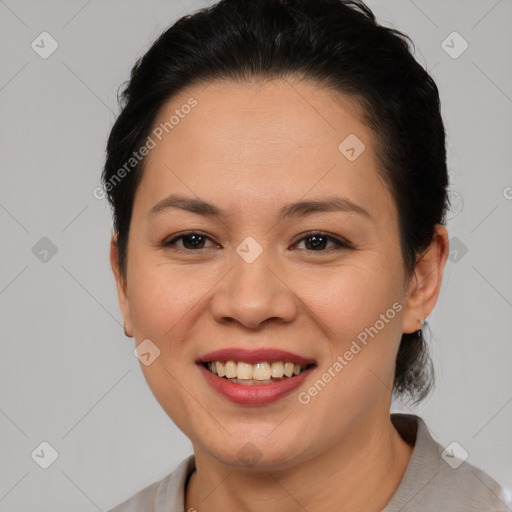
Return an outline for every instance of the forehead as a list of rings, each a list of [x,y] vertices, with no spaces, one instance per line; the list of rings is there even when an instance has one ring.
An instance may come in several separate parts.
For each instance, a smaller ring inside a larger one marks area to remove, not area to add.
[[[307,194],[320,195],[336,191],[351,198],[355,202],[377,205],[383,202],[384,207],[392,207],[383,184],[374,151],[375,146],[374,133],[362,122],[360,106],[355,100],[310,82],[281,80],[252,83],[214,82],[190,86],[162,106],[154,124],[154,129],[160,128],[162,135],[148,156],[141,185],[150,196],[153,203],[167,193],[180,189],[202,197],[218,198],[226,204],[235,197],[249,207],[251,200],[261,206],[263,197],[271,204],[298,200]]]
[[[330,148],[336,156],[340,139],[350,130],[354,131],[371,146],[372,131],[362,122],[360,106],[356,99],[349,98],[312,82],[278,79],[265,81],[242,83],[219,81],[196,85],[187,89],[163,105],[155,124],[163,124],[193,98],[198,105],[178,123],[171,133],[178,133],[198,144],[220,147],[230,145],[235,135],[239,148],[250,150],[260,144],[267,144],[265,153],[270,154],[274,149],[282,152],[287,145],[295,150],[317,147]]]

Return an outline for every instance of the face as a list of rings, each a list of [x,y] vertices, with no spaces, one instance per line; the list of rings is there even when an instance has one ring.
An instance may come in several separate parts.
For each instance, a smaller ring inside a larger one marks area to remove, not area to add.
[[[161,109],[155,128],[179,112],[181,116],[148,154],[143,177],[136,193],[129,236],[126,281],[119,277],[114,243],[112,257],[124,319],[138,345],[145,340],[158,356],[148,365],[140,363],[149,387],[167,414],[190,439],[196,449],[226,464],[238,466],[257,461],[257,467],[286,467],[318,455],[357,430],[388,418],[395,359],[402,333],[420,329],[417,302],[413,305],[400,251],[397,210],[376,164],[376,137],[362,121],[355,101],[306,82],[275,81],[260,84],[213,83],[188,88]],[[213,374],[202,362],[235,360],[222,370],[236,373],[239,384]],[[211,207],[194,208],[184,202],[168,201],[170,195],[207,203]],[[274,370],[275,382],[250,385],[242,382],[249,372],[266,383]],[[304,372],[290,378],[283,374],[284,369]],[[198,103],[192,108],[183,108],[192,97]],[[303,201],[318,203],[289,207]]]

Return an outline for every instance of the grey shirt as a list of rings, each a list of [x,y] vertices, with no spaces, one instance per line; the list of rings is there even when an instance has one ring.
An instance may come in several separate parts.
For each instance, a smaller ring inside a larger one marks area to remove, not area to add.
[[[423,420],[417,416],[409,414],[391,414],[392,422],[404,440],[414,447],[411,458],[398,488],[382,512],[512,512],[512,503],[502,487],[487,474],[468,463],[455,459],[453,450],[448,450],[442,457],[443,447],[433,439]],[[145,488],[108,512],[185,512],[185,490],[188,479],[195,469],[195,457],[191,455],[180,463],[176,469],[159,481]]]

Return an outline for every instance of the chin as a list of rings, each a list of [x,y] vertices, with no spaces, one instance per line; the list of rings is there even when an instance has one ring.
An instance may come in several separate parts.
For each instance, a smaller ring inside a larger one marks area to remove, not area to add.
[[[237,470],[244,469],[252,471],[271,471],[287,469],[296,465],[299,461],[307,458],[305,454],[300,452],[300,448],[295,443],[291,443],[284,445],[278,441],[275,443],[264,443],[256,441],[237,442],[233,442],[228,451],[226,445],[215,447],[209,446],[208,451],[217,461],[227,466]]]

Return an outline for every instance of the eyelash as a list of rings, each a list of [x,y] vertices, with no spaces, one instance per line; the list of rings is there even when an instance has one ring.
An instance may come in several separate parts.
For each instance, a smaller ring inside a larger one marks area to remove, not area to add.
[[[324,232],[318,231],[313,231],[303,234],[302,237],[293,245],[295,245],[309,238],[316,236],[324,238],[335,243],[339,247],[332,249],[313,250],[303,249],[309,252],[329,253],[333,250],[348,249],[352,249],[352,246],[347,242],[339,239]],[[190,231],[182,234],[168,241],[165,241],[161,244],[163,248],[172,248],[178,240],[185,238],[192,235],[198,235],[204,238],[211,240],[206,234],[199,231]],[[199,252],[208,248],[207,246],[199,249],[195,249],[175,248],[176,252],[183,253]]]

